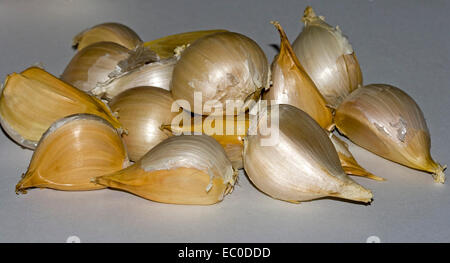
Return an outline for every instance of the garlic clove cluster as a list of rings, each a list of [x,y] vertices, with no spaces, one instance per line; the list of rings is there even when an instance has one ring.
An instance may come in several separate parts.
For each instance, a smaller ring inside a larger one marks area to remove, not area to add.
[[[266,110],[260,112],[258,121],[251,125],[244,143],[244,168],[251,181],[263,192],[274,198],[292,202],[306,201],[329,196],[368,203],[372,200],[372,193],[355,182],[347,176],[341,166],[338,155],[326,132],[307,114],[290,104],[270,105]]]
[[[198,135],[192,136],[186,135],[184,136],[174,136],[167,139],[156,146],[137,162],[126,169],[96,178],[95,182],[105,186],[130,192],[134,194],[153,201],[175,204],[188,204],[209,205],[222,201],[225,195],[232,191],[237,175],[220,144],[208,135]]]
[[[333,27],[326,23],[323,17],[316,15],[312,8],[308,6],[304,12],[303,21],[306,25],[292,45],[294,51],[304,68],[326,100],[330,107],[337,108],[342,100],[355,89],[362,85],[362,73],[357,59],[353,49],[348,40],[342,33],[338,27]]]
[[[281,25],[277,22],[272,22],[279,32],[281,41],[279,54],[275,58],[271,67],[272,85],[268,91],[263,95],[263,99],[268,100],[272,100],[279,104],[288,104],[298,108],[309,114],[312,118],[318,122],[320,126],[326,129],[333,127],[333,117],[331,111],[327,106],[325,100],[316,87],[314,83],[305,71],[296,56]]]
[[[108,121],[116,128],[121,128],[120,124],[106,105],[98,99],[85,93],[66,83],[58,79],[41,68],[31,67],[20,73],[15,73],[11,74],[6,78],[0,99],[0,123],[4,129],[14,141],[23,146],[31,149],[35,148],[42,135],[50,126],[55,121],[66,116],[78,113],[88,113],[100,116]]]
[[[128,165],[128,161],[124,145],[116,129],[107,121],[97,116],[88,114],[77,114],[60,119],[52,124],[42,137],[34,153],[27,171],[16,187],[16,192],[26,193],[26,189],[34,187],[76,191],[79,190],[91,190],[100,189],[106,187],[90,182],[92,178],[104,174],[113,172],[122,169]]]

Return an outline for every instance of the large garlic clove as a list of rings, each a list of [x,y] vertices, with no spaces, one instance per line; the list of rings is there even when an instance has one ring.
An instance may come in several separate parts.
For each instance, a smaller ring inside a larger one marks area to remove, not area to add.
[[[254,100],[259,98],[262,90],[268,86],[268,63],[265,55],[256,42],[241,34],[230,32],[225,32],[208,35],[194,42],[182,52],[179,60],[175,66],[171,84],[171,91],[175,100],[186,100],[191,108],[185,110],[202,115],[217,115],[228,114],[226,110],[234,109],[234,114],[237,115],[245,111]],[[206,109],[208,106],[212,110]]]
[[[175,53],[175,49],[181,47],[185,47],[189,45],[196,40],[205,36],[208,35],[221,32],[227,32],[227,30],[216,29],[218,30],[207,30],[188,32],[171,35],[158,39],[150,41],[144,43],[144,45],[157,53],[162,59],[174,57]]]
[[[78,51],[92,44],[99,42],[113,42],[123,46],[131,50],[142,43],[142,41],[138,35],[134,31],[128,27],[122,24],[116,23],[103,23],[87,29],[77,34],[73,39],[72,46],[77,47]]]
[[[35,148],[42,135],[54,121],[69,115],[79,113],[88,113],[100,116],[108,121],[116,128],[120,128],[121,125],[104,103],[98,99],[85,93],[58,79],[42,69],[35,67],[31,67],[19,74],[13,73],[6,78],[0,99],[0,123],[4,129],[14,141],[23,146],[31,149]]]
[[[127,147],[129,158],[133,161],[137,161],[153,147],[170,136],[170,132],[165,132],[159,127],[166,123],[170,123],[177,113],[171,111],[173,100],[170,92],[156,87],[137,87],[118,94],[109,104],[111,110],[117,114],[119,120],[123,126],[127,133],[123,135],[123,139]]]
[[[128,165],[128,161],[125,148],[120,136],[114,127],[105,120],[97,116],[88,114],[78,114],[63,118],[53,123],[42,137],[34,153],[27,171],[16,187],[16,192],[26,193],[26,189],[33,187],[44,188],[50,188],[60,190],[91,190],[104,188],[105,187],[91,182],[92,178],[98,176],[120,170]]]
[[[332,133],[330,133],[329,136],[338,154],[339,159],[344,170],[346,174],[364,177],[375,180],[380,181],[384,181],[385,179],[381,177],[376,176],[369,172],[359,165],[359,164],[356,160],[353,155],[348,148],[347,144]]]
[[[272,22],[279,32],[281,41],[279,54],[275,58],[271,66],[272,82],[272,87],[262,96],[266,100],[273,100],[279,104],[288,104],[296,107],[306,112],[324,128],[329,129],[333,127],[332,122],[333,117],[331,111],[326,105],[326,101],[317,89],[314,83],[305,71],[294,53],[286,35],[279,22]]]
[[[338,155],[326,132],[306,113],[295,107],[285,104],[273,105],[260,112],[258,121],[251,124],[246,138],[244,142],[244,169],[251,180],[260,190],[274,198],[292,202],[305,201],[329,196],[364,202],[370,202],[372,198],[372,193],[355,182],[347,176],[341,166]]]
[[[172,78],[172,74],[177,58],[173,58],[165,59],[160,61],[154,62],[126,71],[116,74],[110,75],[110,78],[106,81],[97,83],[96,87],[90,92],[97,96],[105,98],[110,100],[120,93],[132,88],[140,86],[152,86],[168,90],[170,90],[170,83]]]
[[[395,87],[384,84],[371,84],[356,90],[345,99],[336,111],[335,120],[338,130],[356,144],[378,155],[387,159],[404,165],[412,168],[429,172],[433,174],[435,181],[444,183],[445,179],[444,169],[441,165],[433,160],[430,153],[431,142],[429,132],[422,112],[417,104],[410,96],[403,91]]]
[[[217,203],[223,199],[225,195],[231,192],[236,179],[237,174],[233,169],[222,147],[211,137],[204,135],[188,135],[184,136],[174,136],[162,142],[152,149],[139,161],[124,170],[97,178],[95,182],[109,187],[127,191],[153,201],[176,204],[199,204],[204,205]]]
[[[311,7],[308,6],[305,10],[303,18],[305,25],[303,30],[292,45],[294,51],[301,62],[304,68],[326,100],[331,107],[337,108],[341,101],[350,93],[362,84],[362,73],[357,59],[352,47],[347,39],[338,27],[334,28],[326,23],[323,17],[316,15]]]

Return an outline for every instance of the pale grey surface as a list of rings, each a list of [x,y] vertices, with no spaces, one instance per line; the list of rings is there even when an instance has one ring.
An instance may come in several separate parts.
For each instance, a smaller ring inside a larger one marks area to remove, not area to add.
[[[242,174],[236,190],[220,204],[212,206],[183,206],[154,203],[123,192],[108,190],[88,192],[66,192],[32,189],[28,194],[17,196],[14,192],[14,187],[27,166],[33,152],[20,148],[0,132],[0,242],[65,242],[68,236],[76,235],[84,242],[333,242],[365,242],[369,236],[376,235],[383,242],[450,242],[450,198],[449,183],[442,185],[435,184],[429,174],[418,172],[387,161],[353,145],[351,149],[363,166],[377,175],[387,178],[387,183],[355,178],[359,182],[374,191],[375,199],[370,206],[325,199],[296,205],[272,199],[256,190]],[[422,108],[432,135],[432,155],[443,164],[450,163],[449,141],[450,69],[450,35],[448,31],[450,3],[443,1],[237,1],[68,1],[0,1],[0,75],[2,79],[11,72],[18,72],[35,63],[42,62],[49,72],[59,75],[74,54],[70,47],[72,37],[82,29],[103,22],[116,21],[131,26],[145,41],[175,33],[203,29],[223,28],[245,34],[257,41],[271,60],[276,52],[270,45],[279,43],[278,34],[269,21],[278,19],[293,41],[301,29],[300,18],[304,8],[312,2],[318,14],[326,16],[328,22],[339,25],[350,39],[363,70],[365,83],[388,83],[400,87],[412,96]]]

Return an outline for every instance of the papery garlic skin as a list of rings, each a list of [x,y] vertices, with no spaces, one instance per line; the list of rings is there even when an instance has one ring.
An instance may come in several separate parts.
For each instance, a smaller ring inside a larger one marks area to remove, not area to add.
[[[384,84],[371,84],[356,90],[345,99],[336,111],[335,120],[337,129],[352,141],[362,147],[378,155],[387,159],[415,169],[426,171],[434,174],[434,178],[438,182],[444,183],[445,177],[443,171],[445,168],[433,160],[430,153],[431,142],[429,132],[422,112],[414,100],[407,94],[398,88]]]
[[[271,128],[274,109],[273,105],[261,112],[257,123],[250,127],[249,133],[244,142],[244,169],[251,180],[260,190],[274,198],[292,202],[305,201],[330,196],[363,202],[370,202],[372,198],[372,193],[355,182],[347,176],[341,166],[338,155],[326,132],[307,114],[299,109],[287,104],[281,104],[278,111],[279,115],[278,122],[278,139],[271,145],[264,145],[263,141],[268,139],[272,135],[263,135],[260,127],[265,123]]]
[[[97,116],[88,114],[78,114],[63,118],[52,124],[42,137],[32,157],[28,170],[16,187],[16,192],[26,193],[26,189],[33,187],[72,191],[101,189],[106,187],[91,182],[92,178],[104,174],[120,170],[128,165],[128,160],[124,146],[119,134],[115,128],[105,120]]]
[[[279,104],[288,104],[298,108],[309,114],[312,118],[318,122],[320,126],[326,129],[333,127],[333,117],[331,111],[327,106],[325,100],[316,87],[314,83],[303,68],[300,61],[297,58],[290,44],[284,31],[278,22],[272,22],[279,32],[281,41],[279,54],[275,58],[271,66],[272,85],[268,91],[263,94],[263,99],[273,101]]]
[[[131,166],[121,171],[96,178],[97,183],[110,187],[124,190],[153,201],[176,204],[192,204],[207,205],[216,203],[223,200],[224,196],[232,191],[237,174],[233,169],[222,147],[212,137],[204,135],[187,135],[185,136],[173,136],[157,145],[140,160]]]
[[[338,27],[332,27],[325,22],[323,17],[317,16],[310,6],[305,9],[303,20],[305,26],[303,30],[292,45],[293,49],[304,68],[326,100],[330,107],[337,108],[343,99],[354,90],[362,85],[362,73],[357,59],[352,47],[347,39]]]
[[[0,99],[0,122],[4,128],[14,141],[27,148],[34,149],[43,134],[54,121],[66,116],[78,113],[88,113],[97,115],[107,120],[116,128],[120,128],[121,125],[106,105],[98,99],[85,93],[62,81],[40,68],[35,67],[31,67],[21,73],[15,73],[11,74],[6,78]]]
[[[171,111],[173,100],[170,92],[156,87],[137,87],[118,94],[109,104],[110,108],[116,115],[127,132],[123,135],[123,139],[127,147],[129,158],[133,161],[137,161],[153,147],[170,136],[170,132],[164,132],[160,127],[165,123],[170,123],[177,113]]]
[[[206,115],[217,114],[217,112],[212,113],[203,111],[203,107],[206,102],[215,101],[221,103],[220,108],[218,103],[213,103],[212,107],[221,109],[220,115],[225,113],[227,108],[233,107],[236,100],[242,101],[244,104],[235,111],[235,115],[242,113],[248,108],[248,104],[253,99],[258,99],[261,93],[262,89],[268,88],[268,64],[267,59],[264,53],[257,43],[245,36],[234,32],[225,32],[208,35],[197,40],[183,51],[179,60],[175,66],[172,79],[171,90],[175,100],[186,100],[189,102],[191,109],[185,109],[197,114]],[[195,93],[201,94],[201,107],[194,107],[194,99]]]
[[[92,27],[85,30],[77,34],[73,39],[72,47],[73,46],[80,50],[92,44],[99,42],[113,42],[125,47],[131,50],[143,42],[138,35],[130,28],[122,24],[118,23],[104,23]]]

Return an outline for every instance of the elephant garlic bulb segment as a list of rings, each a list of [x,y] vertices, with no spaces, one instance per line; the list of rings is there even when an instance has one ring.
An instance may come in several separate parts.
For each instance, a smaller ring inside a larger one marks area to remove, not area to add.
[[[142,41],[138,35],[130,28],[122,24],[118,23],[103,23],[87,29],[77,34],[73,39],[72,47],[73,46],[80,50],[92,44],[99,42],[113,42],[125,47],[131,50],[142,43]]]
[[[170,92],[156,87],[137,87],[123,92],[116,96],[109,104],[112,110],[116,115],[127,132],[122,136],[127,148],[129,158],[133,161],[137,161],[153,147],[170,136],[170,132],[165,132],[159,127],[166,123],[170,123],[177,113],[171,111],[173,100]]]
[[[301,62],[304,68],[326,100],[331,107],[336,108],[345,97],[360,86],[362,85],[362,73],[356,56],[348,40],[342,33],[339,27],[334,28],[325,22],[323,17],[316,15],[312,8],[308,6],[304,11],[304,15],[302,20],[305,24],[304,28],[292,45],[294,51]]]
[[[430,153],[431,141],[429,132],[422,112],[414,100],[406,93],[398,88],[384,84],[372,84],[363,87],[356,90],[345,99],[336,111],[335,120],[338,130],[356,144],[384,158],[415,169],[432,173],[436,182],[444,183],[445,179],[445,175],[442,171],[446,168],[433,160]]]
[[[318,122],[320,126],[326,129],[333,127],[332,115],[331,110],[327,107],[325,99],[317,89],[314,83],[305,71],[296,56],[281,25],[277,22],[272,22],[279,32],[281,41],[279,54],[275,58],[271,66],[272,85],[268,91],[263,94],[263,99],[268,100],[272,100],[279,104],[288,104],[296,107],[309,114],[312,118]]]
[[[285,104],[272,105],[259,113],[258,121],[251,124],[246,138],[244,142],[244,168],[251,181],[263,192],[274,198],[292,202],[305,201],[329,196],[369,203],[372,198],[372,193],[358,184],[347,176],[341,166],[338,155],[326,132],[307,114],[298,108]]]
[[[195,41],[181,53],[180,57],[173,71],[171,90],[175,100],[186,100],[190,105],[190,109],[185,110],[202,115],[221,115],[226,113],[226,109],[233,110],[227,115],[237,115],[244,112],[254,100],[258,99],[263,88],[268,88],[268,64],[266,56],[257,43],[245,36],[234,32],[224,32],[208,35]],[[203,110],[209,105],[214,110]]]
[[[156,146],[137,162],[131,166],[123,170],[96,178],[95,182],[109,187],[127,191],[150,200],[164,203],[209,205],[223,200],[224,196],[232,191],[237,175],[220,144],[211,137],[206,135],[185,135],[170,137]]]
[[[35,67],[31,67],[20,73],[15,73],[11,74],[6,78],[0,99],[0,122],[3,128],[14,141],[23,146],[31,149],[35,148],[42,135],[50,126],[55,121],[66,116],[79,113],[88,113],[100,116],[108,121],[116,128],[121,128],[120,124],[106,105],[98,99],[62,81],[40,68]]]
[[[114,127],[105,120],[97,116],[88,114],[78,114],[63,118],[53,123],[42,137],[33,155],[27,171],[16,187],[16,192],[26,193],[26,189],[33,187],[75,191],[82,190],[92,190],[104,188],[104,186],[93,183],[92,178],[105,174],[120,170],[128,165],[128,161],[124,145],[119,134]]]

